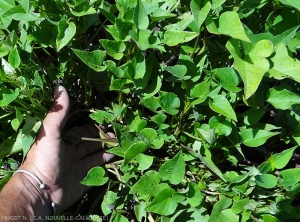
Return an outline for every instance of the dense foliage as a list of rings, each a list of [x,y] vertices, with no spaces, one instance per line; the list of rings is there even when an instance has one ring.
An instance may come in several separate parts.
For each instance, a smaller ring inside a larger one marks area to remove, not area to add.
[[[26,155],[52,101],[53,88],[58,82],[66,87],[71,97],[71,115],[68,127],[74,126],[79,119],[87,121],[86,111],[90,112],[90,120],[114,131],[118,142],[106,142],[105,149],[117,156],[115,163],[106,165],[109,179],[105,175],[103,168],[93,168],[82,182],[87,185],[101,185],[102,193],[94,200],[90,214],[94,214],[93,221],[102,221],[98,215],[107,216],[112,221],[207,221],[211,222],[260,221],[272,222],[300,220],[299,205],[300,180],[299,157],[297,148],[300,143],[300,64],[299,60],[300,38],[299,32],[300,0],[119,0],[113,1],[90,0],[0,0],[0,143],[1,187],[5,184],[22,159],[18,153]],[[105,134],[101,132],[100,137],[105,140]]]

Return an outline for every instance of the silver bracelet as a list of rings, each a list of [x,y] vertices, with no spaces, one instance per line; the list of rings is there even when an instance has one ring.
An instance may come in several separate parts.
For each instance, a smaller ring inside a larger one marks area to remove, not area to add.
[[[24,173],[32,177],[39,185],[40,189],[45,189],[46,186],[45,185],[39,178],[32,173],[28,171],[24,170],[16,170],[13,174],[13,175],[17,173]],[[53,202],[51,202],[51,206],[53,210],[53,215],[55,214],[56,210],[56,204]]]

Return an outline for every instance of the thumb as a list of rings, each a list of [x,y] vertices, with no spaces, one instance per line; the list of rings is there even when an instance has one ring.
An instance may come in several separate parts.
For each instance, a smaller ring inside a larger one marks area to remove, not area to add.
[[[64,126],[66,121],[69,107],[69,98],[68,94],[66,90],[63,86],[58,86],[55,88],[54,95],[54,103],[46,117],[44,121],[43,120],[43,125],[41,131],[39,134],[40,138],[44,136],[50,136],[58,138],[60,137],[60,133]],[[40,135],[40,134],[44,134],[45,135]]]

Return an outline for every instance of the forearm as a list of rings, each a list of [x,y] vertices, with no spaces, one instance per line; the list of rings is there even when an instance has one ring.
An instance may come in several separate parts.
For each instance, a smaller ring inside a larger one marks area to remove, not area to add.
[[[3,189],[0,194],[0,200],[1,198],[0,207],[0,221],[12,221],[10,220],[19,221],[29,221],[38,220],[40,221],[45,220],[46,216],[50,216],[52,212],[51,205],[48,195],[46,191],[40,189],[38,184],[28,176],[24,174],[19,173],[14,175],[8,183]]]

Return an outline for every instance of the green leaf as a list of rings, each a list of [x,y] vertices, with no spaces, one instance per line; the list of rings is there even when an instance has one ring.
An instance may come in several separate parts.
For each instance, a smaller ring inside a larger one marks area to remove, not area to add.
[[[268,102],[272,104],[275,108],[283,110],[291,109],[292,105],[299,104],[300,104],[300,95],[294,93],[287,90],[283,88],[277,87],[273,88],[272,87],[269,91],[269,95],[267,99]]]
[[[247,129],[243,131],[241,135],[242,141],[246,146],[253,147],[257,147],[262,145],[271,137],[279,134],[279,132],[270,132],[265,130],[255,129]]]
[[[137,0],[137,4],[134,10],[133,15],[133,21],[137,28],[140,29],[147,29],[149,25],[149,20],[147,15],[146,12],[143,2],[141,0]]]
[[[164,180],[169,180],[171,184],[177,185],[178,184],[183,180],[185,173],[185,162],[181,151],[175,155],[173,159],[167,160],[160,168],[159,173],[163,181]]]
[[[173,66],[168,66],[164,67],[164,70],[168,71],[170,73],[174,76],[178,78],[179,79],[185,80],[189,78],[190,77],[184,77],[187,73],[187,67],[183,65],[177,65]]]
[[[144,217],[145,219],[147,215],[147,213],[145,209],[146,207],[146,203],[144,202],[140,202],[134,205],[134,210],[136,217],[139,222],[142,222]]]
[[[105,170],[103,168],[99,167],[93,167],[87,174],[87,175],[80,183],[87,186],[101,186],[107,182],[108,181],[108,177],[104,177],[105,173]]]
[[[300,180],[300,168],[291,168],[293,169],[288,169],[280,172],[280,176],[281,175],[283,180],[282,183],[283,187],[288,190],[290,190],[292,186],[299,182]]]
[[[228,90],[234,92],[238,92],[242,90],[238,86],[240,82],[240,79],[238,75],[234,69],[232,68],[226,67],[224,68],[218,68],[211,71],[216,74],[216,75],[220,80],[222,87]]]
[[[193,207],[195,207],[199,206],[202,201],[204,197],[205,196],[201,193],[199,188],[197,184],[193,182],[189,182],[188,189],[189,187],[188,196],[188,200],[189,204]]]
[[[212,0],[212,9],[215,9],[221,6],[226,0]]]
[[[174,213],[176,209],[178,204],[172,197],[175,192],[172,188],[166,188],[157,194],[154,199],[150,204],[150,205],[146,207],[146,210],[150,212],[156,213],[162,215],[166,215],[164,216],[170,215]]]
[[[65,20],[63,20],[59,22],[57,27],[58,31],[58,34],[56,40],[56,46],[58,51],[60,50],[69,43],[74,36],[76,32],[76,25],[72,22],[69,23]]]
[[[300,11],[300,2],[297,0],[279,0],[281,3],[286,5],[291,6],[295,8]]]
[[[9,10],[15,6],[15,0],[3,0],[0,5],[0,10],[5,12]]]
[[[100,72],[104,70],[101,66],[104,59],[105,59],[106,55],[103,51],[99,50],[96,50],[91,52],[83,51],[76,49],[72,49],[73,51],[81,60],[83,62],[89,67],[96,71],[96,72]]]
[[[172,115],[175,115],[180,111],[175,108],[178,108],[180,105],[180,101],[176,94],[175,94],[171,92],[162,92],[161,90],[161,94],[158,100],[159,103],[162,109],[166,112]]]
[[[209,94],[210,90],[210,82],[206,81],[204,81],[202,82],[197,84],[191,89],[190,93],[191,97],[196,98],[198,98],[192,102],[193,104],[194,105],[202,103],[206,100]]]
[[[274,165],[276,169],[281,169],[285,167],[289,162],[292,157],[294,152],[297,147],[298,146],[285,150],[278,154],[276,154],[273,156],[274,160]]]
[[[126,47],[125,43],[121,41],[116,41],[104,39],[101,39],[100,42],[105,49],[107,53],[108,54],[112,57],[117,60],[120,60],[123,56],[123,52],[125,51]]]
[[[214,221],[218,220],[219,215],[221,212],[223,210],[227,208],[232,204],[232,200],[229,199],[229,198],[225,198],[218,201],[218,202],[214,204],[210,217],[208,221],[209,222],[216,222]],[[223,220],[226,221],[232,221],[230,220]]]
[[[222,115],[235,121],[237,121],[237,118],[235,113],[231,105],[227,99],[222,95],[216,95],[218,96],[214,96],[212,102],[210,99],[209,103],[209,107],[214,111],[221,114]]]
[[[277,184],[278,180],[276,179],[278,178],[273,175],[269,174],[261,174],[263,175],[258,175],[255,177],[257,186],[262,187],[268,189],[274,188]]]
[[[140,195],[147,195],[154,196],[163,189],[166,188],[166,183],[165,185],[161,184],[159,184],[160,180],[160,177],[158,172],[154,171],[148,171],[131,187],[130,192],[131,194],[136,193],[137,193]]]
[[[144,29],[138,31],[138,33],[133,30],[132,29],[129,33],[131,37],[136,43],[141,50],[145,50],[151,48],[157,49],[163,52],[165,52],[165,50],[163,46],[161,46],[161,42],[159,38],[156,36],[152,35],[152,32],[149,30],[142,30]]]
[[[255,93],[265,73],[269,70],[270,64],[266,58],[270,56],[273,52],[273,45],[267,40],[262,40],[258,42],[253,46],[245,59],[243,58],[242,53],[245,53],[240,51],[240,45],[238,41],[231,39],[226,45],[226,47],[232,55],[234,59],[233,67],[238,71],[243,81],[245,86],[244,90],[246,99],[247,99]]]
[[[102,110],[97,110],[97,111],[92,113],[91,115],[90,113],[90,118],[96,121],[97,123],[102,124],[104,123],[104,121],[108,123],[112,122],[115,118],[113,114],[107,112]]]
[[[156,112],[156,111],[160,106],[158,99],[154,97],[148,97],[150,98],[146,98],[141,101],[140,104],[144,106],[150,110],[154,112]]]
[[[206,141],[211,145],[215,142],[216,138],[215,134],[215,130],[213,129],[204,129],[198,128],[197,130]]]
[[[152,20],[155,21],[163,20],[167,18],[175,17],[177,16],[169,11],[164,10],[160,8],[158,8],[154,11],[153,12],[151,16]]]
[[[218,135],[222,135],[229,136],[232,131],[232,124],[224,118],[218,116],[214,116],[209,120],[209,124],[211,128],[213,128]]]
[[[143,137],[145,142],[150,144],[150,142],[151,144],[156,137],[157,137],[157,133],[154,129],[150,128],[145,128],[143,129],[139,132],[142,137]]]
[[[173,46],[177,45],[181,43],[189,42],[190,41],[199,35],[199,33],[197,32],[178,31],[177,31],[169,30],[165,32],[164,37],[164,42],[169,46]]]
[[[242,212],[247,204],[249,204],[250,200],[249,202],[249,198],[244,199],[240,200],[233,204],[233,206],[231,208],[233,213],[238,214]]]
[[[226,181],[226,179],[224,178],[222,173],[209,157],[207,156],[204,157],[202,156],[200,151],[202,147],[200,142],[198,141],[196,141],[193,145],[193,150],[196,151],[196,152],[192,154],[196,154],[196,155],[205,165],[207,167],[218,176],[224,181]],[[200,152],[197,152],[198,150]]]
[[[262,216],[263,222],[280,222],[280,220],[279,220],[275,217],[271,215],[267,214],[266,214]]]
[[[205,20],[207,16],[211,9],[211,3],[208,1],[207,0],[205,4],[201,9],[200,5],[200,1],[194,0],[192,0],[190,4],[190,7],[194,17],[195,21],[196,22],[199,29]]]
[[[294,80],[298,82],[300,82],[300,74],[299,76],[300,70],[300,61],[291,57],[288,52],[288,50],[284,44],[282,43],[281,43],[277,45],[275,49],[275,53],[274,57],[270,58],[273,65],[269,71],[270,75],[275,78],[280,80],[286,77]]]
[[[7,106],[16,99],[19,95],[19,90],[18,88],[14,89],[16,90],[14,91],[10,89],[0,88],[0,107],[3,106],[1,107],[5,107]]]
[[[19,54],[18,49],[15,47],[10,53],[8,57],[8,60],[10,64],[13,68],[18,68],[21,62],[21,60]]]
[[[257,108],[253,108],[247,111],[243,114],[244,118],[244,123],[247,125],[252,125],[258,122],[263,116],[266,113],[267,109],[268,108],[260,108],[262,109]]]
[[[142,171],[147,169],[152,165],[154,157],[142,154],[141,152],[137,157],[136,155],[136,159],[139,164],[138,170]]]
[[[251,42],[250,40],[245,33],[245,31],[237,13],[237,12],[232,11],[228,11],[223,13],[222,13],[219,19],[219,27],[218,31],[222,34],[227,35],[233,38],[241,40],[247,42]]]
[[[139,154],[143,152],[147,149],[148,145],[144,142],[140,141],[130,146],[125,153],[124,160],[124,165],[126,165],[132,160]]]
[[[102,201],[101,207],[102,211],[105,216],[111,213],[114,208],[116,200],[117,200],[117,193],[111,191],[107,191],[104,196],[103,199],[103,203]]]

